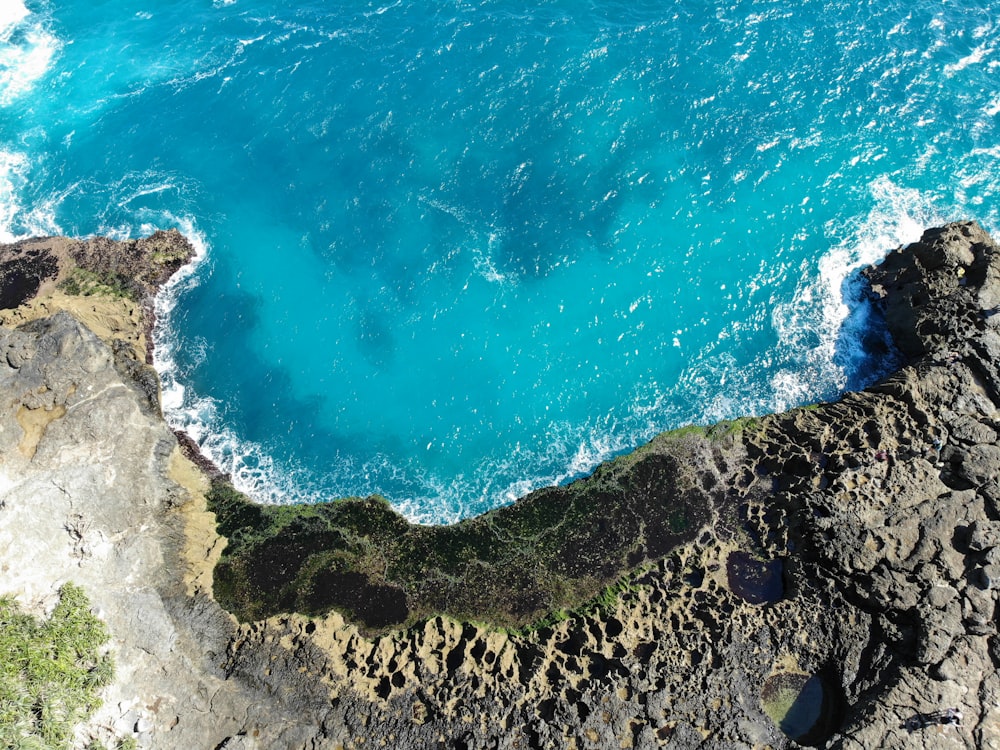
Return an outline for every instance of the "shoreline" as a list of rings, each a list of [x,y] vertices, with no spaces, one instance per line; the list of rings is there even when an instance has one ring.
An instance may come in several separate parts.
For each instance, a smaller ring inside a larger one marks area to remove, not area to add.
[[[340,480],[351,473],[338,469],[329,482],[348,487],[343,495],[334,490],[325,493],[321,487],[326,480],[322,467],[315,473],[309,473],[309,464],[286,458],[286,464],[295,468],[283,474],[271,461],[274,455],[261,449],[261,443],[239,438],[217,417],[216,406],[220,409],[226,397],[202,396],[194,389],[187,392],[188,403],[175,409],[169,423],[197,444],[203,458],[214,463],[219,473],[227,474],[240,490],[257,501],[267,504],[299,504],[288,499],[295,498],[307,503],[324,502],[353,494],[380,494],[409,520],[428,525],[452,525],[463,518],[473,518],[493,508],[510,504],[527,494],[553,485],[564,486],[592,473],[600,464],[631,452],[664,430],[651,426],[647,419],[632,437],[634,441],[625,441],[624,434],[603,442],[596,438],[600,433],[595,421],[563,444],[561,431],[556,442],[560,448],[552,454],[568,461],[551,471],[548,464],[535,475],[490,487],[490,491],[477,494],[472,491],[480,488],[475,477],[467,481],[464,474],[451,483],[451,477],[413,480],[421,486],[408,486],[413,492],[385,490],[384,485],[373,482],[354,486]],[[367,455],[365,459],[375,466],[372,472],[387,471],[386,467],[399,467],[381,454]],[[709,426],[713,420],[706,414],[728,411],[719,406],[700,414],[684,413],[695,418],[690,424]],[[846,339],[850,348],[856,345],[855,337],[824,341],[822,351],[839,349]],[[157,362],[160,377],[165,384],[173,380],[172,366]],[[427,511],[435,498],[445,498],[448,504],[439,513]],[[847,382],[858,381],[850,367],[837,364],[837,372],[847,376]],[[833,398],[847,383],[838,381],[836,388],[822,392],[823,399]],[[492,460],[490,465],[515,466],[514,461]],[[783,394],[766,397],[784,404],[788,400]],[[765,408],[764,395],[750,406]],[[298,483],[286,479],[290,476],[308,477]],[[472,467],[478,477],[482,466]],[[737,419],[742,415],[734,414],[726,418]],[[497,505],[486,505],[488,497]],[[855,275],[860,266],[851,266]],[[268,481],[276,475],[280,481]],[[372,467],[366,462],[365,473]]]
[[[119,674],[80,740],[132,737],[140,747],[429,747],[441,742],[465,748],[855,747],[1000,747],[1000,681],[992,655],[1000,652],[995,613],[1000,581],[1000,320],[1000,247],[976,224],[961,223],[934,230],[864,273],[907,362],[880,383],[830,402],[750,420],[667,433],[566,487],[549,487],[498,511],[435,530],[413,526],[375,499],[339,501],[327,507],[258,507],[218,493],[150,404],[147,372],[64,313],[0,329],[0,474],[0,547],[8,591],[29,602],[44,600],[64,580],[80,582],[112,633]],[[38,417],[26,453],[23,409]],[[950,708],[963,714],[957,725],[933,720]],[[241,612],[242,623],[219,605]]]

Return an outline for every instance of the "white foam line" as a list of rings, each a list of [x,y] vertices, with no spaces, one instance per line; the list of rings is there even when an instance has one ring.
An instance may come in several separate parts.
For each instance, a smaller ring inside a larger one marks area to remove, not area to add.
[[[187,429],[192,426],[183,411],[185,400],[185,387],[177,381],[176,360],[176,343],[172,334],[173,312],[182,293],[197,284],[197,273],[208,256],[208,244],[204,237],[196,228],[192,220],[185,218],[176,221],[180,230],[194,247],[195,255],[191,261],[176,272],[159,291],[154,301],[156,325],[153,331],[154,355],[154,365],[161,379],[161,397],[164,415],[171,427],[179,429]]]
[[[816,387],[842,389],[866,355],[859,345],[868,323],[863,310],[850,307],[844,297],[844,283],[857,269],[876,263],[895,248],[918,240],[924,229],[945,221],[934,208],[930,197],[917,190],[898,186],[887,177],[882,177],[869,185],[874,205],[867,215],[846,228],[846,236],[821,257],[818,264],[819,278],[805,280],[796,293],[794,300],[776,316],[780,348],[794,351],[802,339],[812,333],[819,342],[806,350],[805,362],[797,362],[793,368],[779,371],[772,379],[773,400],[768,411],[782,411],[822,395]],[[837,362],[838,345],[844,354],[844,360]],[[832,235],[843,230],[839,227],[827,227]],[[818,315],[811,315],[811,311],[818,308]]]
[[[945,74],[950,77],[972,65],[981,63],[986,57],[994,52],[993,48],[983,44],[976,48],[969,54],[955,63],[945,65],[944,70]]]
[[[692,421],[703,423],[783,410],[838,391],[866,355],[858,345],[868,323],[862,311],[844,301],[844,283],[857,269],[877,262],[896,247],[918,240],[925,228],[941,224],[945,219],[934,206],[933,196],[897,184],[885,176],[868,185],[871,207],[868,213],[825,228],[833,246],[801,282],[793,300],[784,304],[774,321],[780,343],[745,371],[746,379],[730,372],[733,363],[717,362],[711,351],[702,352],[691,364],[681,381],[671,393],[658,391],[633,400],[624,423],[610,425],[601,420],[584,427],[563,426],[551,435],[547,454],[530,451],[483,463],[468,477],[446,483],[423,479],[428,491],[424,497],[414,497],[394,504],[411,520],[421,523],[451,523],[471,513],[517,500],[533,490],[565,482],[593,471],[600,463],[644,443],[659,432]],[[516,476],[515,466],[542,467],[566,467],[499,486],[504,477]],[[699,413],[686,413],[674,400],[678,388],[689,394],[685,401],[702,403]],[[778,368],[767,383],[752,382],[753,378],[771,368],[766,359],[788,362]],[[725,392],[719,389],[726,372],[730,376]]]
[[[13,229],[16,216],[23,212],[17,197],[19,184],[24,184],[24,172],[27,161],[25,155],[0,149],[0,243],[10,243],[17,240]]]
[[[7,0],[0,8],[0,44],[4,44],[9,43],[10,38],[17,26],[29,15],[29,11],[23,3],[18,0]]]
[[[196,256],[172,277],[159,292],[154,302],[157,324],[153,333],[154,345],[154,365],[160,375],[162,387],[162,402],[165,419],[172,428],[185,431],[199,446],[204,455],[230,476],[235,487],[260,502],[275,504],[313,502],[321,499],[306,491],[296,490],[294,476],[280,475],[275,463],[262,446],[242,439],[231,429],[222,424],[217,403],[213,399],[190,393],[180,381],[176,360],[177,341],[173,326],[173,314],[181,295],[199,283],[201,271],[210,254],[210,245],[191,219],[168,216],[193,245]]]
[[[71,186],[65,190],[51,194],[46,199],[38,201],[30,211],[26,211],[21,204],[19,196],[29,182],[28,169],[30,163],[24,154],[0,149],[0,243],[11,243],[28,237],[60,235],[62,232],[55,220],[55,209],[69,193],[76,189],[76,185]]]

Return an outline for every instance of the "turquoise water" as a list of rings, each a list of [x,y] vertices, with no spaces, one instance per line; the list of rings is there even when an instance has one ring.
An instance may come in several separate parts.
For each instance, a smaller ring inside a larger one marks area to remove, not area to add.
[[[43,233],[138,235],[178,226],[199,245],[200,261],[159,300],[158,358],[169,421],[189,431],[240,486],[264,501],[289,502],[380,492],[417,521],[449,521],[507,502],[540,485],[568,480],[665,429],[830,398],[869,379],[882,363],[860,346],[867,321],[850,273],[937,222],[970,216],[997,230],[1000,26],[987,2],[662,2],[460,0],[286,4],[253,0],[163,2],[7,0],[0,12],[0,239]]]

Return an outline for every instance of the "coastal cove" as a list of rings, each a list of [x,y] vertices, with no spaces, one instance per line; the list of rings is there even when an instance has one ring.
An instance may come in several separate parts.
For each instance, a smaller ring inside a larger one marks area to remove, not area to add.
[[[775,412],[861,388],[872,380],[862,342],[866,321],[855,271],[952,217],[975,216],[988,231],[1000,228],[1000,101],[994,74],[1000,61],[1000,26],[986,0],[916,6],[907,0],[740,1],[694,7],[682,0],[650,3],[484,0],[278,3],[273,0],[209,0],[152,7],[144,0],[8,0],[0,15],[0,241],[52,236],[129,238],[178,227],[199,251],[182,279],[159,297],[156,356],[168,424],[185,431],[243,493],[275,505],[379,494],[410,520],[439,525],[477,516],[536,490],[577,479],[670,428]]]
[[[1000,246],[976,223],[956,223],[928,231],[862,274],[903,361],[894,374],[836,401],[760,417],[665,433],[569,485],[541,489],[508,506],[444,527],[415,526],[376,497],[307,506],[258,506],[241,497],[164,424],[149,348],[154,292],[194,254],[177,231],[122,242],[41,238],[0,248],[0,357],[0,592],[41,614],[51,607],[63,583],[80,586],[109,630],[116,671],[99,710],[78,732],[79,743],[133,741],[140,747],[301,748],[605,748],[876,747],[1000,747],[1000,685],[996,604],[1000,570]]]

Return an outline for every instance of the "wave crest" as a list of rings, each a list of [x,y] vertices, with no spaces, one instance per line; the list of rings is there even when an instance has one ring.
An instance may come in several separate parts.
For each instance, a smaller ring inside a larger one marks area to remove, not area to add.
[[[51,68],[53,60],[61,46],[59,39],[48,30],[46,18],[30,12],[20,0],[9,1],[0,10],[0,106],[7,107],[28,93],[39,79]]]

